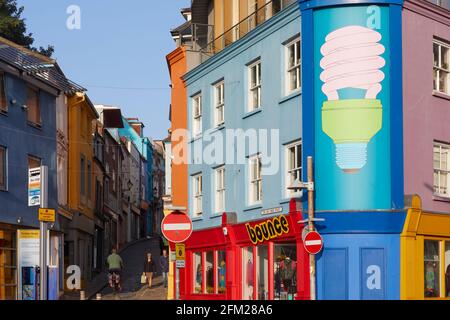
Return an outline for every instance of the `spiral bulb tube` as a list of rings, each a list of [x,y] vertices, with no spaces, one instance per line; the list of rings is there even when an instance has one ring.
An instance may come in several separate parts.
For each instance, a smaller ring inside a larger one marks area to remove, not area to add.
[[[367,144],[377,132],[381,130],[382,124],[382,110],[381,101],[376,99],[382,88],[381,83],[385,77],[384,73],[380,70],[386,63],[382,55],[385,51],[385,47],[378,42],[383,38],[379,32],[362,26],[348,26],[336,30],[328,34],[320,51],[323,56],[319,64],[323,70],[319,78],[323,81],[322,91],[328,98],[322,111],[323,131],[332,138],[336,145],[336,163],[344,172],[351,173],[357,172],[367,164]],[[352,88],[366,90],[364,99],[340,99],[339,91],[347,88]]]

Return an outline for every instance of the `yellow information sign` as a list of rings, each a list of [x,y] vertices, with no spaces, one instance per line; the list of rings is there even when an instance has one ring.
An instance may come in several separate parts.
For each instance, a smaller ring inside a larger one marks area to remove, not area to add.
[[[39,211],[39,221],[44,222],[55,222],[56,218],[56,211],[53,209],[48,209],[40,208]]]
[[[179,261],[184,261],[185,259],[185,244],[182,244],[180,243],[175,245],[176,251],[175,249],[176,255],[176,260]]]

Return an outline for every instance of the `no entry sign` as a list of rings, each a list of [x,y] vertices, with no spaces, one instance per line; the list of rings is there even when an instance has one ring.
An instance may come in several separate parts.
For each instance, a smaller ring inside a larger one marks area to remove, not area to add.
[[[180,212],[172,212],[163,219],[161,227],[163,234],[167,240],[174,243],[178,243],[185,242],[190,236],[192,232],[193,227],[192,226],[192,222],[188,215]]]
[[[323,240],[321,236],[318,232],[312,231],[314,232],[310,232],[305,236],[304,243],[305,250],[310,254],[315,255],[319,253],[322,250],[323,246]]]

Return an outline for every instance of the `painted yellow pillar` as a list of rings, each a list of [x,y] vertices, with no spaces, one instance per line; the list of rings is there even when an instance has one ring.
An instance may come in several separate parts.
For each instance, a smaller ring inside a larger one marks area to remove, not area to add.
[[[173,262],[169,262],[168,284],[168,286],[167,300],[174,300],[174,284],[174,264]],[[166,209],[164,209],[164,216],[170,215],[169,214],[173,211]],[[169,254],[168,252],[169,259],[170,261],[170,259],[172,252],[169,245]]]

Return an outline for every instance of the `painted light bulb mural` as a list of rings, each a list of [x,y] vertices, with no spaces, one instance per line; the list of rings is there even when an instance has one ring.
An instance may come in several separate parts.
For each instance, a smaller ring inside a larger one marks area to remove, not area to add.
[[[360,26],[350,25],[330,32],[326,37],[320,51],[322,55],[320,65],[323,71],[319,77],[323,83],[322,90],[329,100],[324,102],[322,110],[322,129],[333,141],[336,147],[336,165],[346,173],[355,173],[362,169],[367,163],[367,147],[371,139],[382,129],[382,105],[377,96],[382,89],[381,83],[385,77],[381,69],[387,64],[381,55],[385,52],[385,47],[379,42],[382,38],[381,34],[375,30]]]

